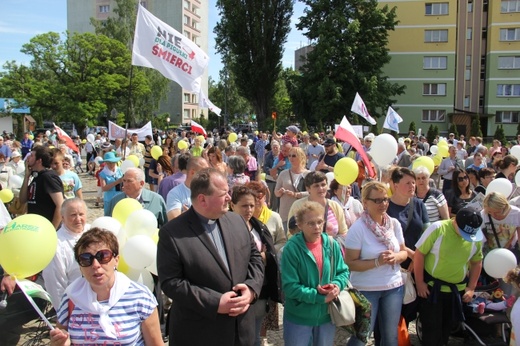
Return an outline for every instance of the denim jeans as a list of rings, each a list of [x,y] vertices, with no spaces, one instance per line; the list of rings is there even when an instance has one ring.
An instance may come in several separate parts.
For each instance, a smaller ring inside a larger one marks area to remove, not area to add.
[[[283,323],[283,328],[284,344],[294,346],[328,346],[333,345],[335,335],[336,327],[330,322],[317,326],[313,326],[301,325],[293,323],[284,318]]]
[[[256,303],[249,307],[251,308],[254,313],[255,317],[255,341],[254,346],[260,346],[261,340],[260,334],[261,330],[262,323],[267,313],[267,299],[259,299]]]
[[[377,321],[381,335],[380,346],[398,346],[398,338],[397,329],[400,317],[401,307],[403,300],[404,290],[404,286],[383,291],[360,291],[370,302],[372,306],[371,319],[371,330],[373,330],[376,322]],[[360,346],[366,344],[354,336],[353,336],[347,341],[347,346]]]

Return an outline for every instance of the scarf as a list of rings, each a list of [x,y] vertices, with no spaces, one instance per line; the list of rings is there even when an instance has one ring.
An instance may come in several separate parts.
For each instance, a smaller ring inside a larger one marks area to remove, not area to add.
[[[394,247],[392,243],[392,239],[394,235],[393,224],[390,218],[387,213],[383,213],[383,223],[384,224],[380,225],[372,219],[366,209],[361,216],[361,218],[369,230],[376,236],[377,240],[383,243],[389,250],[393,250]]]
[[[265,224],[267,223],[267,222],[270,218],[272,214],[272,210],[271,210],[265,205],[263,205],[262,210],[259,216],[258,215],[258,220]]]
[[[81,277],[72,282],[65,291],[67,295],[74,304],[76,306],[83,311],[90,313],[100,315],[99,324],[107,336],[114,339],[118,339],[115,328],[108,314],[111,308],[118,303],[118,302],[128,289],[130,286],[131,282],[129,278],[120,272],[115,272],[115,281],[113,286],[110,290],[110,296],[107,305],[100,304],[97,299],[97,295],[92,289],[88,281]]]
[[[109,166],[105,166],[102,171],[106,176],[115,176],[117,172],[117,166],[114,171],[111,170],[107,167]]]

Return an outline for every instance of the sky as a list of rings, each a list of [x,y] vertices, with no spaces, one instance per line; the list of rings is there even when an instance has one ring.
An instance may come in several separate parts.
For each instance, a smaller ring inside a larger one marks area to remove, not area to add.
[[[14,60],[18,63],[29,64],[30,57],[20,52],[23,44],[27,43],[36,35],[52,31],[62,33],[66,31],[67,21],[66,0],[0,0],[0,56],[0,68],[7,61]],[[295,24],[303,12],[303,4],[296,2],[291,22],[291,30],[286,44],[282,62],[284,67],[294,67],[294,51],[306,45],[307,39],[295,28]],[[219,72],[222,67],[220,56],[216,54],[213,30],[219,18],[215,4],[217,0],[209,0],[209,30],[208,53],[210,60],[208,69],[209,75],[215,80],[219,80]]]

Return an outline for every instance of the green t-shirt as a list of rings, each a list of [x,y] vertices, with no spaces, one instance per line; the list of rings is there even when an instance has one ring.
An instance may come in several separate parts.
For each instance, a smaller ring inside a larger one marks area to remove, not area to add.
[[[426,229],[417,243],[416,248],[425,255],[424,264],[425,269],[432,277],[451,283],[458,283],[463,281],[468,274],[469,262],[477,262],[483,260],[482,247],[482,242],[470,242],[463,239],[456,231],[451,220],[445,220],[436,222]],[[442,286],[441,291],[446,292],[451,292],[448,286]],[[460,291],[465,289],[466,284],[456,285]],[[433,280],[427,283],[432,286]]]

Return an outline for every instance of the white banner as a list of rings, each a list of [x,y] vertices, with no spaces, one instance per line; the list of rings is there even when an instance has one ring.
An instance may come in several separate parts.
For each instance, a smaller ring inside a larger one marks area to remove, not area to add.
[[[399,125],[397,125],[403,121],[403,120],[397,112],[390,106],[389,105],[387,112],[385,120],[383,126],[383,128],[385,128],[396,132],[399,133]]]
[[[216,114],[220,117],[221,115],[221,108],[218,107],[214,105],[204,93],[202,90],[201,90],[199,94],[199,107],[205,108],[209,108],[208,109]]]
[[[377,124],[376,120],[372,117],[370,115],[368,111],[364,102],[361,97],[357,92],[351,108],[351,111],[359,115],[369,122],[372,126]]]
[[[209,61],[209,57],[199,46],[171,27],[167,24],[157,18],[147,10],[143,6],[139,5],[137,20],[134,37],[134,42],[132,54],[132,64],[134,65],[152,68],[158,70],[163,76],[176,82],[185,89],[190,92],[199,93],[201,89],[200,79]]]
[[[144,141],[146,135],[153,135],[151,121],[147,123],[147,124],[140,128],[134,129],[128,129],[127,135],[130,135],[134,133],[138,134],[138,141]],[[108,131],[108,135],[110,140],[114,140],[117,138],[125,138],[125,128],[122,127],[110,121],[109,122]]]

